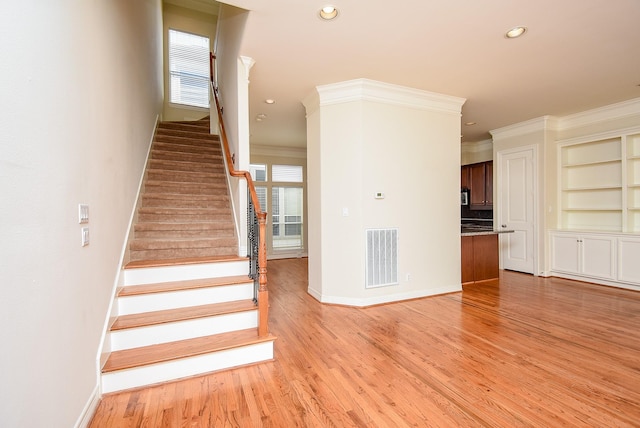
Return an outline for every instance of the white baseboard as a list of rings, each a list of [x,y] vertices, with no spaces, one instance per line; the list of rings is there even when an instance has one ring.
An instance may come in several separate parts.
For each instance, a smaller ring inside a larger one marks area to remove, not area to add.
[[[462,291],[461,285],[453,285],[449,286],[441,287],[430,289],[425,289],[379,296],[360,298],[353,298],[338,296],[332,296],[324,295],[316,290],[309,288],[308,293],[317,300],[323,303],[357,307],[363,307],[414,299]]]
[[[600,285],[624,289],[632,290],[636,291],[640,291],[640,285],[636,285],[615,281],[584,276],[576,275],[569,274],[561,272],[551,271],[549,275],[555,277],[590,283]]]
[[[100,386],[96,385],[93,390],[81,414],[75,424],[73,428],[84,428],[88,427],[99,404],[101,399],[101,396],[99,392],[99,387]]]

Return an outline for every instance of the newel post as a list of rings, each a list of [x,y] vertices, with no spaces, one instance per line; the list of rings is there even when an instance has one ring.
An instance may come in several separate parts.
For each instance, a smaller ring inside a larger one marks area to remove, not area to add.
[[[259,281],[258,296],[258,311],[259,315],[258,326],[258,335],[261,337],[265,336],[269,334],[268,323],[268,310],[269,304],[268,300],[267,279],[267,270],[266,233],[266,222],[267,212],[260,212],[258,216],[259,232],[258,268],[258,277]]]

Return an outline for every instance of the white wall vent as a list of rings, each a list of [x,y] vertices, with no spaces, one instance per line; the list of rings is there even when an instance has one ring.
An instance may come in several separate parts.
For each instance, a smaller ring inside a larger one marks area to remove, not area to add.
[[[368,229],[366,232],[366,282],[365,287],[370,288],[398,284],[398,229],[394,228],[388,229]]]

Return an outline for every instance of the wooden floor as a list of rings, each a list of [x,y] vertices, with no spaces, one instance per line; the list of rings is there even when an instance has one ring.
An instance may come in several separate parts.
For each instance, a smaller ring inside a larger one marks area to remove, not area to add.
[[[501,272],[500,282],[471,286],[458,293],[362,309],[322,305],[306,293],[307,259],[269,261],[270,314],[271,332],[279,338],[275,343],[275,361],[143,389],[104,396],[90,427],[431,427],[640,427],[640,293],[554,278],[544,279],[511,272]]]

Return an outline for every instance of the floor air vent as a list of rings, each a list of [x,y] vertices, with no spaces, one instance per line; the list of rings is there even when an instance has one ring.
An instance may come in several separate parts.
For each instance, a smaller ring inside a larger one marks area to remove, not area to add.
[[[396,284],[398,284],[398,229],[367,229],[367,236],[366,259],[366,288],[370,288]]]

